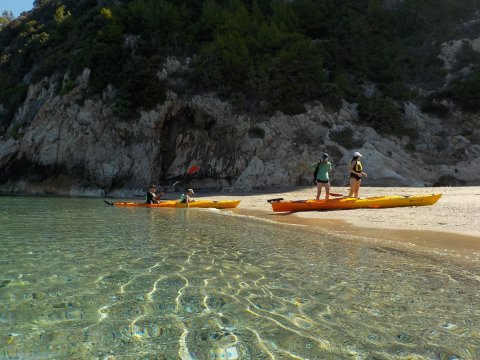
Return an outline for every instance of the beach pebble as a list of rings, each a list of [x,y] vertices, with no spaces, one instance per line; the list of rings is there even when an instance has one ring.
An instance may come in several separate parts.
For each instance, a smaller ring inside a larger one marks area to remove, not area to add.
[[[32,294],[32,298],[36,300],[40,300],[45,298],[46,297],[45,293],[41,292],[36,292]]]
[[[396,337],[397,340],[403,343],[409,343],[413,341],[414,339],[410,336],[408,334],[402,333],[400,335],[399,333]]]
[[[456,325],[451,323],[450,323],[446,323],[442,325],[443,328],[451,330],[449,329],[452,329],[456,327]]]
[[[228,347],[226,351],[227,359],[235,360],[239,358],[238,352],[236,348],[237,347],[230,347],[229,349]]]
[[[13,281],[11,280],[2,280],[0,283],[0,288],[2,288],[7,286]]]

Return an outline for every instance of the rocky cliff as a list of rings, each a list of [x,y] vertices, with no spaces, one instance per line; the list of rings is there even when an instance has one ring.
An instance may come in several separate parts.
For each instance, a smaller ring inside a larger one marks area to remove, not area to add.
[[[0,141],[0,191],[4,194],[48,194],[106,196],[127,196],[141,192],[150,183],[158,183],[166,188],[184,175],[188,167],[196,165],[201,168],[192,181],[193,187],[230,191],[248,191],[259,188],[284,187],[309,184],[312,177],[311,163],[317,160],[323,152],[329,152],[333,165],[332,186],[345,186],[348,182],[348,164],[354,151],[360,151],[364,156],[364,167],[369,176],[363,184],[370,186],[480,185],[480,123],[478,117],[453,110],[447,120],[424,114],[412,102],[404,105],[405,123],[416,132],[400,139],[394,136],[381,136],[373,129],[359,123],[356,105],[345,102],[338,111],[328,110],[319,102],[310,103],[303,114],[288,116],[278,112],[270,116],[237,114],[228,102],[220,101],[213,93],[181,98],[171,91],[166,101],[150,111],[141,113],[137,119],[123,120],[115,116],[114,105],[115,90],[109,87],[99,96],[89,97],[86,91],[91,70],[85,69],[67,94],[59,95],[57,89],[69,79],[47,78],[29,87],[26,100],[18,110],[7,134]],[[353,147],[331,139],[346,129],[352,129]],[[159,76],[169,77],[164,67]]]
[[[0,27],[0,194],[52,194],[106,196],[126,196],[142,193],[149,183],[157,183],[169,190],[178,180],[177,191],[188,185],[187,171],[193,164],[201,168],[191,179],[192,187],[231,191],[244,191],[311,184],[312,164],[326,151],[333,162],[332,186],[348,184],[348,164],[354,151],[363,152],[365,169],[369,176],[363,184],[373,186],[476,185],[480,184],[480,3],[467,0],[411,1],[260,1],[210,2],[146,1],[36,0],[34,9]]]

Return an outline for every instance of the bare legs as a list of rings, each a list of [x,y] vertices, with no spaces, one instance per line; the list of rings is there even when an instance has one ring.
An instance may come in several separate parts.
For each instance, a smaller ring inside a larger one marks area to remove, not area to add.
[[[325,200],[329,200],[330,186],[330,184],[329,183],[325,183],[317,182],[317,193],[316,200],[319,200],[321,195],[322,189],[322,187],[325,187],[326,193],[326,195]]]
[[[354,178],[350,178],[350,191],[348,197],[352,197],[359,198],[359,191],[361,183],[361,180],[358,180]]]

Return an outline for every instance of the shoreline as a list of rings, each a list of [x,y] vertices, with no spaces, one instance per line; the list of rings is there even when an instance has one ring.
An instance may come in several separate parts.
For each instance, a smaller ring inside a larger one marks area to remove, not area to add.
[[[243,209],[236,209],[235,213],[241,215],[262,219],[285,225],[298,225],[311,228],[311,229],[318,228],[326,232],[336,235],[342,235],[365,238],[382,241],[383,240],[389,241],[405,245],[414,245],[429,249],[464,251],[480,251],[480,236],[468,235],[453,233],[427,230],[405,229],[389,229],[369,227],[365,227],[351,224],[344,220],[340,219],[322,219],[302,217],[297,214],[291,214],[283,215],[280,213],[269,213],[261,211],[251,211]]]
[[[423,188],[397,187],[393,188],[367,187],[362,187],[359,194],[362,198],[367,197],[393,195],[409,195],[443,193],[442,197],[436,204],[429,206],[391,208],[299,212],[295,213],[274,213],[267,199],[282,198],[286,200],[305,199],[313,199],[316,194],[316,188],[309,188],[299,188],[288,191],[264,193],[202,195],[198,198],[209,197],[217,200],[240,199],[242,203],[233,212],[240,214],[257,217],[281,223],[302,225],[319,228],[331,233],[363,237],[379,240],[392,241],[399,244],[419,246],[423,248],[440,250],[461,252],[466,255],[480,252],[480,187],[445,187]],[[335,193],[348,194],[348,188],[342,187],[334,187],[331,191]],[[325,198],[323,193],[321,199]]]
[[[361,198],[392,195],[412,195],[441,193],[443,195],[436,204],[429,206],[347,210],[313,211],[290,213],[274,213],[267,199],[282,198],[286,200],[313,199],[316,194],[316,188],[310,187],[282,188],[252,192],[239,192],[197,191],[193,199],[230,200],[235,199],[242,200],[237,208],[228,210],[236,214],[255,217],[279,223],[299,225],[309,228],[316,228],[333,234],[369,238],[373,240],[393,242],[399,244],[419,246],[428,249],[463,252],[465,256],[474,255],[480,257],[480,206],[480,186],[447,187],[363,187],[359,190]],[[348,187],[332,187],[332,193],[348,194]],[[71,197],[57,194],[24,194],[19,196]],[[178,199],[180,195],[176,192],[166,192],[165,200]],[[106,199],[104,197],[83,196],[87,198],[95,198]],[[129,201],[139,201],[134,198],[122,198]],[[1,196],[18,196],[10,194],[2,194]],[[321,199],[325,198],[323,193]]]

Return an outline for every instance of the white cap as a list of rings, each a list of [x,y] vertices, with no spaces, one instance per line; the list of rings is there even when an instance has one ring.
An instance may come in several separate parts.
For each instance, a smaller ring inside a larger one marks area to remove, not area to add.
[[[354,155],[354,157],[362,157],[362,154],[358,152],[356,152],[352,155]]]
[[[193,195],[194,193],[193,189],[188,189],[187,191],[192,193]]]

